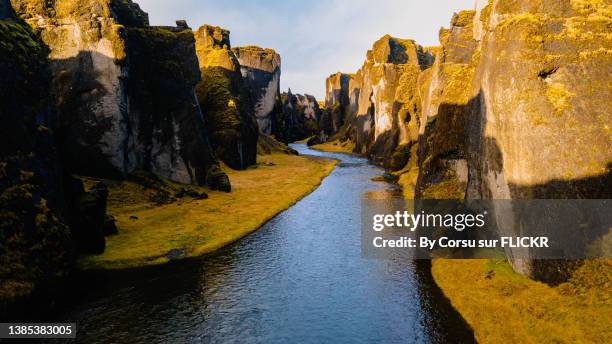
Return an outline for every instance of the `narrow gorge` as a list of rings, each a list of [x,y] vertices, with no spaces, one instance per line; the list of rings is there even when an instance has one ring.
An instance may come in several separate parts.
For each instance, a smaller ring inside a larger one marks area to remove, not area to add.
[[[198,342],[249,341],[348,342],[605,342],[609,334],[611,260],[541,260],[510,247],[498,259],[371,261],[361,255],[360,211],[363,199],[404,200],[471,200],[612,199],[612,135],[612,3],[607,0],[476,0],[474,9],[454,13],[447,28],[440,28],[438,46],[422,46],[415,40],[384,35],[372,43],[359,70],[336,72],[323,81],[326,99],[282,89],[283,57],[271,47],[232,46],[229,28],[177,20],[175,26],[150,25],[149,15],[132,0],[0,0],[0,179],[0,321],[75,321],[83,331],[77,342]],[[516,210],[497,207],[493,219],[506,236],[520,236],[525,230]],[[190,328],[177,338],[165,332],[169,321]],[[96,325],[108,321],[119,330],[110,336]],[[521,316],[501,331],[500,317]],[[459,288],[458,282],[473,285],[472,292]],[[609,235],[602,235],[603,250],[609,245]],[[590,316],[599,319],[591,328],[586,321]],[[323,321],[325,312],[338,321]]]

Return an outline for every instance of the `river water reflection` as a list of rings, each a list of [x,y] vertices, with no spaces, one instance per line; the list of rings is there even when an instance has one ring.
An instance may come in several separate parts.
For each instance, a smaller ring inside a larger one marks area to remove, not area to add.
[[[471,342],[473,337],[461,320],[440,296],[428,273],[427,262],[392,260],[371,260],[362,258],[360,248],[360,210],[362,197],[401,197],[401,190],[392,184],[372,182],[371,178],[384,172],[360,157],[313,151],[302,145],[293,145],[301,153],[335,158],[341,161],[318,189],[273,219],[258,231],[213,255],[146,269],[83,275],[76,285],[70,304],[60,307],[50,318],[77,322],[78,342],[87,343],[422,343]]]

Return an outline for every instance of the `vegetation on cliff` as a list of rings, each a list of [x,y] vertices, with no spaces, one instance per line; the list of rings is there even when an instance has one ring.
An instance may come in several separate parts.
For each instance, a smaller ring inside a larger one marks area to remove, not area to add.
[[[0,136],[4,139],[0,149],[0,315],[4,310],[5,304],[30,293],[38,286],[49,284],[69,271],[72,255],[72,246],[69,227],[60,219],[61,203],[61,180],[58,157],[53,147],[50,130],[49,91],[51,76],[47,58],[48,50],[35,33],[25,24],[10,18],[0,20],[0,103]]]
[[[450,28],[440,30],[440,47],[423,49],[417,55],[423,62],[417,70],[402,69],[395,96],[391,97],[379,88],[371,92],[367,85],[383,80],[388,88],[394,80],[376,69],[368,60],[380,63],[401,62],[404,55],[391,53],[399,46],[409,46],[410,41],[376,42],[362,69],[352,77],[354,81],[342,85],[333,74],[327,81],[327,109],[333,111],[342,106],[359,115],[349,119],[349,125],[331,135],[330,146],[344,139],[354,143],[356,152],[367,154],[371,160],[391,169],[404,189],[405,198],[444,199],[486,198],[499,199],[542,198],[610,198],[610,146],[608,126],[610,102],[612,88],[606,75],[610,74],[610,5],[603,1],[519,1],[489,1],[473,11],[461,11],[453,16]],[[557,261],[513,260],[506,261],[477,261],[435,260],[432,272],[441,289],[472,327],[478,340],[484,342],[604,342],[609,335],[609,288],[611,273],[609,261],[587,261],[582,264]],[[384,116],[389,107],[392,103],[395,117]],[[348,105],[339,98],[341,94],[349,95]],[[552,287],[535,280],[563,284]],[[383,102],[369,101],[380,95]],[[589,319],[598,319],[591,327]],[[399,70],[392,65],[387,70]]]
[[[228,30],[204,24],[195,34],[196,49],[201,75],[201,81],[197,84],[196,92],[205,120],[210,137],[210,141],[217,155],[225,164],[234,169],[244,169],[256,162],[257,138],[259,130],[253,111],[252,103],[241,73],[239,61],[231,49]]]

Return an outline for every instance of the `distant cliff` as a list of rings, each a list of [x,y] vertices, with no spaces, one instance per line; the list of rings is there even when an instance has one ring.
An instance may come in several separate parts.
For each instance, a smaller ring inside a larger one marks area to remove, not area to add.
[[[305,139],[320,133],[320,128],[319,123],[322,113],[318,103],[314,96],[310,95],[293,94],[289,88],[288,92],[281,95],[282,101],[282,110],[284,118],[285,136],[289,142],[297,141]]]
[[[360,70],[351,75],[338,73],[329,77],[326,82],[326,111],[330,112],[331,135],[340,132],[342,137],[354,140],[356,152],[368,155],[372,161],[387,167],[403,167],[391,160],[397,148],[417,138],[419,128],[409,121],[415,118],[420,106],[413,96],[420,72],[431,64],[432,58],[429,52],[411,40],[401,39],[386,35],[377,41],[367,53],[366,60]]]
[[[281,108],[280,86],[281,68],[281,58],[273,49],[266,49],[254,46],[232,48],[240,64],[241,71],[245,85],[250,94],[253,107],[253,111],[258,123],[259,129],[261,133],[272,135],[282,139],[284,127],[283,118]]]
[[[447,199],[480,198],[503,199],[539,198],[610,198],[612,147],[610,136],[612,86],[607,76],[612,74],[611,6],[600,2],[569,0],[509,1],[479,1],[476,10],[464,11],[454,15],[449,29],[440,29],[440,47],[423,48],[410,41],[385,36],[375,43],[362,68],[354,75],[332,75],[327,81],[326,109],[345,121],[331,138],[354,141],[356,152],[368,155],[370,159],[392,170],[401,170],[414,188],[413,197]],[[561,266],[529,259],[511,259],[516,271],[544,280],[554,280],[564,274]],[[509,233],[517,233],[517,228],[504,228]]]

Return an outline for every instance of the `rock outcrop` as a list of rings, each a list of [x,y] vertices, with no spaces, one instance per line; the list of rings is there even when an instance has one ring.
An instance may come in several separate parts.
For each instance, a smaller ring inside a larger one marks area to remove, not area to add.
[[[221,170],[210,145],[195,90],[200,74],[193,33],[183,21],[175,27],[149,27],[146,14],[129,0],[44,1],[40,0],[1,0],[0,5],[0,112],[2,144],[0,150],[0,314],[5,305],[49,284],[70,271],[77,253],[101,253],[105,246],[104,236],[117,233],[112,218],[106,214],[107,188],[100,183],[86,189],[81,181],[70,175],[79,174],[119,179],[139,169],[180,182],[204,185],[227,191],[231,190],[228,178]]]
[[[0,134],[2,140],[0,147],[0,315],[4,313],[7,303],[13,303],[34,290],[37,285],[46,286],[69,271],[73,256],[70,230],[60,217],[63,209],[61,172],[59,159],[53,143],[52,130],[52,99],[49,91],[52,77],[47,56],[48,50],[28,25],[11,15],[12,9],[6,1],[0,1],[0,36],[2,40],[0,51]]]
[[[612,74],[612,36],[609,29],[612,24],[612,5],[599,1],[563,0],[513,1],[493,0],[488,2],[479,1],[476,10],[459,12],[453,16],[450,28],[440,30],[440,48],[421,48],[412,42],[385,37],[374,44],[364,65],[347,84],[329,79],[327,110],[339,105],[348,108],[345,126],[332,138],[349,139],[355,142],[357,152],[367,154],[370,159],[391,169],[404,168],[400,171],[414,188],[414,197],[434,199],[548,199],[610,198],[612,148],[610,137],[612,86],[606,76]],[[566,262],[540,261],[526,257],[518,259],[514,249],[506,252],[516,271],[547,282],[558,282],[568,275]],[[517,235],[521,229],[507,223],[519,223],[513,209],[499,209],[495,214],[499,230],[506,235]]]
[[[406,149],[402,146],[418,140],[418,115],[420,111],[420,103],[415,92],[419,75],[422,70],[428,68],[432,60],[431,52],[410,40],[397,38],[386,35],[373,44],[372,49],[368,51],[366,60],[360,70],[353,75],[337,73],[327,78],[326,111],[330,112],[332,132],[340,133],[340,135],[332,135],[333,138],[348,138],[355,142],[355,151],[369,156],[371,160],[386,167],[397,169],[401,168],[406,158],[397,158],[398,154],[404,156]],[[341,122],[343,127],[337,127]],[[396,150],[401,146],[400,151]]]
[[[16,14],[37,30],[50,50],[49,58],[53,75],[52,91],[57,111],[56,131],[62,160],[70,172],[103,177],[123,177],[136,170],[146,170],[182,183],[207,184],[214,188],[226,188],[215,183],[209,174],[219,169],[208,143],[199,106],[194,94],[194,88],[199,78],[194,42],[187,27],[149,27],[147,14],[129,0],[116,1],[98,0],[49,2],[36,0],[11,0]],[[178,55],[170,51],[181,51]]]
[[[234,169],[243,169],[256,162],[258,129],[249,92],[246,87],[241,72],[241,67],[237,57],[231,49],[228,30],[208,25],[204,25],[195,32],[196,49],[201,75],[201,79],[196,88],[198,100],[202,109],[212,145],[218,157],[230,167]]]
[[[130,63],[128,84],[129,112],[134,119],[132,129],[139,133],[136,148],[137,156],[146,160],[137,160],[140,168],[179,182],[210,186],[229,192],[229,184],[226,177],[219,178],[219,166],[208,142],[201,109],[193,91],[200,80],[198,61],[194,52],[195,42],[192,31],[188,28],[144,27],[146,28],[129,28],[127,32],[129,52],[128,57]]]
[[[282,98],[284,122],[286,132],[285,136],[289,142],[299,141],[315,135],[319,135],[320,131],[319,126],[319,122],[321,118],[321,110],[315,96],[309,95],[293,94],[289,88],[288,93],[282,93],[281,98]]]
[[[245,47],[237,47],[232,49],[240,64],[240,69],[245,85],[250,95],[253,107],[253,112],[257,120],[260,132],[266,134],[273,135],[281,139],[283,130],[283,118],[280,104],[281,100],[280,93],[281,61],[280,55],[271,49],[266,49],[254,46],[249,46]]]
[[[326,96],[324,110],[322,117],[319,124],[321,128],[328,137],[339,132],[342,128],[347,120],[348,113],[351,111],[347,106],[350,104],[349,85],[355,76],[339,72],[332,75],[326,79]]]

